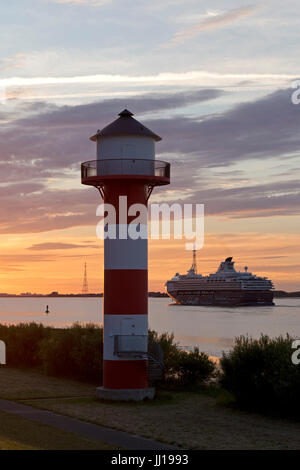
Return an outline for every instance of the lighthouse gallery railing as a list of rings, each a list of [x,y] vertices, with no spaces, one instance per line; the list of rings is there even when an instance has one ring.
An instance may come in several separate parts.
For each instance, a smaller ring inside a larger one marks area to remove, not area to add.
[[[114,175],[148,175],[160,177],[170,178],[170,163],[162,161],[150,159],[142,159],[136,158],[134,159],[102,159],[85,162],[81,164],[81,175],[83,180],[92,177]]]

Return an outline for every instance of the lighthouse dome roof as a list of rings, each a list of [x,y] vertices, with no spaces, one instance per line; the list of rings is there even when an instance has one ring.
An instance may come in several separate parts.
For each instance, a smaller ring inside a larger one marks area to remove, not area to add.
[[[96,134],[89,139],[96,142],[99,137],[104,137],[122,135],[131,135],[145,137],[152,137],[156,141],[162,140],[162,138],[153,132],[137,120],[133,118],[133,113],[132,113],[126,109],[119,113],[119,118],[114,121],[102,129],[103,130],[98,130]]]

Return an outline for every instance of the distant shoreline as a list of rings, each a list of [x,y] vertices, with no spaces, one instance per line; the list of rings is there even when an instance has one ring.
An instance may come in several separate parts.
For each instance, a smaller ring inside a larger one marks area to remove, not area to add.
[[[56,298],[61,297],[74,298],[72,297],[78,298],[76,297],[83,298],[91,298],[98,297],[102,298],[103,297],[103,293],[94,294],[92,293],[90,294],[22,294],[19,295],[15,294],[0,294],[0,298]],[[169,297],[166,293],[156,292],[149,292],[147,297],[156,298],[169,298]]]
[[[98,297],[103,298],[103,293],[79,294],[61,294],[57,293],[49,294],[19,294],[21,295],[13,294],[0,294],[0,299],[3,298],[61,298],[59,297],[68,298],[91,298]],[[296,298],[300,297],[300,291],[291,292],[281,291],[274,291],[274,298]],[[149,292],[147,297],[154,298],[167,298],[169,297],[166,293],[158,292]]]
[[[274,291],[274,296],[275,298],[290,297],[300,297],[300,291],[291,292],[279,291]]]

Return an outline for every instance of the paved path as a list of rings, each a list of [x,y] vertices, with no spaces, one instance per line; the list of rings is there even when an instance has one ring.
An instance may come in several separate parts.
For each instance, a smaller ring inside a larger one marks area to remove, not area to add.
[[[94,424],[57,414],[53,412],[39,409],[26,405],[21,404],[6,400],[0,399],[0,410],[4,412],[18,415],[22,417],[61,429],[61,430],[78,434],[90,440],[98,440],[115,446],[124,448],[128,450],[170,450],[178,448],[144,438],[132,435],[122,431],[115,430]]]

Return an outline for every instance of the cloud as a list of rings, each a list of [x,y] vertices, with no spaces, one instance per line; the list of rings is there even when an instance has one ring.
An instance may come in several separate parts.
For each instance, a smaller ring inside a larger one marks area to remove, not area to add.
[[[290,102],[291,90],[287,89],[273,93],[253,102],[246,102],[221,113],[188,118],[171,112],[178,107],[197,102],[201,103],[220,96],[220,90],[198,90],[194,92],[177,94],[150,94],[144,97],[136,97],[131,100],[117,99],[77,106],[36,106],[34,115],[30,115],[1,127],[0,136],[0,165],[2,180],[0,188],[1,203],[0,220],[0,233],[19,233],[42,232],[87,225],[96,225],[95,209],[100,200],[97,192],[80,185],[80,162],[95,159],[95,145],[88,140],[89,136],[115,118],[118,112],[127,106],[138,115],[149,113],[143,121],[145,125],[162,136],[164,140],[157,144],[157,159],[172,161],[172,185],[163,192],[157,192],[157,197],[177,201],[184,197],[184,202],[204,203],[207,215],[222,215],[233,218],[300,214],[300,189],[294,171],[285,176],[277,175],[276,180],[254,183],[257,173],[257,162],[279,158],[283,161],[298,154],[300,149],[300,117],[299,108]],[[247,174],[252,181],[246,179],[232,166],[246,161],[248,166]],[[170,117],[164,119],[150,119],[150,113],[167,110]],[[228,184],[234,182],[239,183],[239,187],[222,187],[224,180]],[[209,178],[206,173],[215,168],[218,172]],[[221,172],[222,168],[229,171],[227,175]]]
[[[20,53],[16,54],[14,54],[14,55],[0,60],[0,70],[9,70],[22,67],[24,63],[25,57],[25,55]]]
[[[76,106],[53,106],[49,109],[40,105],[41,112],[18,120],[0,129],[0,168],[3,163],[2,177],[11,181],[13,178],[23,180],[26,170],[31,178],[48,178],[52,172],[58,177],[61,172],[61,177],[65,176],[66,170],[74,164],[79,170],[79,162],[93,159],[95,155],[95,147],[88,139],[98,129],[106,125],[108,121],[115,119],[120,111],[128,106],[128,99],[123,98]],[[132,111],[138,114],[170,110],[191,104],[200,103],[214,99],[224,94],[222,91],[213,89],[182,93],[148,94],[141,97],[130,98],[130,107]]]
[[[46,254],[40,255],[30,254],[26,255],[18,253],[19,254],[0,254],[0,258],[1,266],[6,265],[8,263],[25,263],[30,262],[28,263],[35,262],[53,262],[56,260],[48,258]],[[19,265],[13,264],[9,264],[9,266],[17,266]]]
[[[100,201],[97,193],[87,189],[80,187],[80,180],[78,177],[78,190],[55,190],[50,191],[45,188],[43,192],[39,194],[34,193],[26,195],[26,197],[21,196],[21,188],[13,194],[1,196],[0,227],[0,233],[36,233],[81,226],[97,224],[98,220],[95,214],[97,205]]]
[[[2,265],[1,270],[2,273],[9,272],[17,272],[24,271],[24,269],[18,266],[7,266],[3,267]]]
[[[260,5],[250,5],[245,7],[235,8],[223,13],[214,13],[209,14],[199,23],[193,25],[183,30],[176,33],[169,43],[166,44],[166,46],[171,46],[183,43],[187,40],[192,38],[201,32],[204,31],[220,28],[227,25],[249,16],[255,13],[260,7]]]
[[[53,2],[61,4],[73,4],[77,5],[96,6],[102,6],[108,3],[110,3],[111,0],[52,0],[52,2]]]
[[[195,168],[224,167],[239,161],[273,158],[290,154],[299,153],[300,147],[300,117],[299,106],[291,104],[291,89],[284,89],[268,95],[260,99],[235,106],[226,112],[205,116],[198,120],[194,118],[181,117],[175,117],[171,119],[156,119],[149,123],[161,135],[166,137],[160,145],[160,151],[182,155],[177,161],[183,171],[186,167],[190,171],[192,164]]]
[[[84,244],[63,243],[57,242],[47,242],[45,243],[35,244],[28,248],[30,250],[44,251],[45,250],[63,250],[68,249],[87,248],[98,248],[98,246],[97,245],[88,243]]]
[[[184,200],[185,203],[205,203],[205,211],[207,215],[224,215],[230,218],[242,218],[265,217],[277,215],[300,215],[300,190],[298,180],[289,181],[277,181],[273,183],[245,185],[246,186],[227,189],[220,189],[216,187],[212,189],[195,190],[189,199]]]
[[[169,86],[174,84],[200,86],[237,86],[238,84],[249,86],[253,84],[270,85],[268,86],[286,83],[299,78],[298,74],[286,73],[279,74],[273,73],[225,73],[211,72],[203,70],[192,70],[185,72],[171,72],[159,73],[155,75],[132,75],[110,74],[62,76],[13,77],[0,79],[0,86],[9,88],[12,87],[25,87],[63,85],[96,85],[109,86],[110,90],[113,85],[125,84],[129,86],[149,85],[154,86]]]
[[[9,191],[7,197],[3,191],[1,198],[0,225],[0,233],[36,233],[89,225],[95,227],[99,220],[96,216],[96,208],[100,201],[97,191],[82,187],[77,190],[70,190],[50,191],[45,188],[40,194],[34,193],[29,194],[25,197],[21,197],[18,191]],[[205,216],[225,216],[231,218],[241,218],[280,215],[281,216],[300,214],[300,191],[297,180],[265,184],[249,185],[244,187],[224,190],[218,189],[217,185],[212,189],[198,189],[202,186],[205,188],[205,180],[201,183],[192,186],[185,203],[205,203]],[[93,248],[99,247],[85,244],[81,245],[50,242],[32,245],[29,249],[34,251],[49,250],[59,250],[88,247]],[[181,202],[176,193],[173,187],[174,195],[174,202]],[[162,191],[159,197],[163,200],[166,194]],[[176,175],[172,181],[176,186]],[[80,181],[78,176],[78,185],[80,188]]]
[[[292,265],[272,265],[274,266],[268,265],[267,269],[268,269],[269,274],[270,272],[285,273],[295,273],[300,274],[300,265],[298,264],[294,265],[290,264]],[[258,271],[262,272],[266,269],[266,265],[257,265],[253,268]]]

